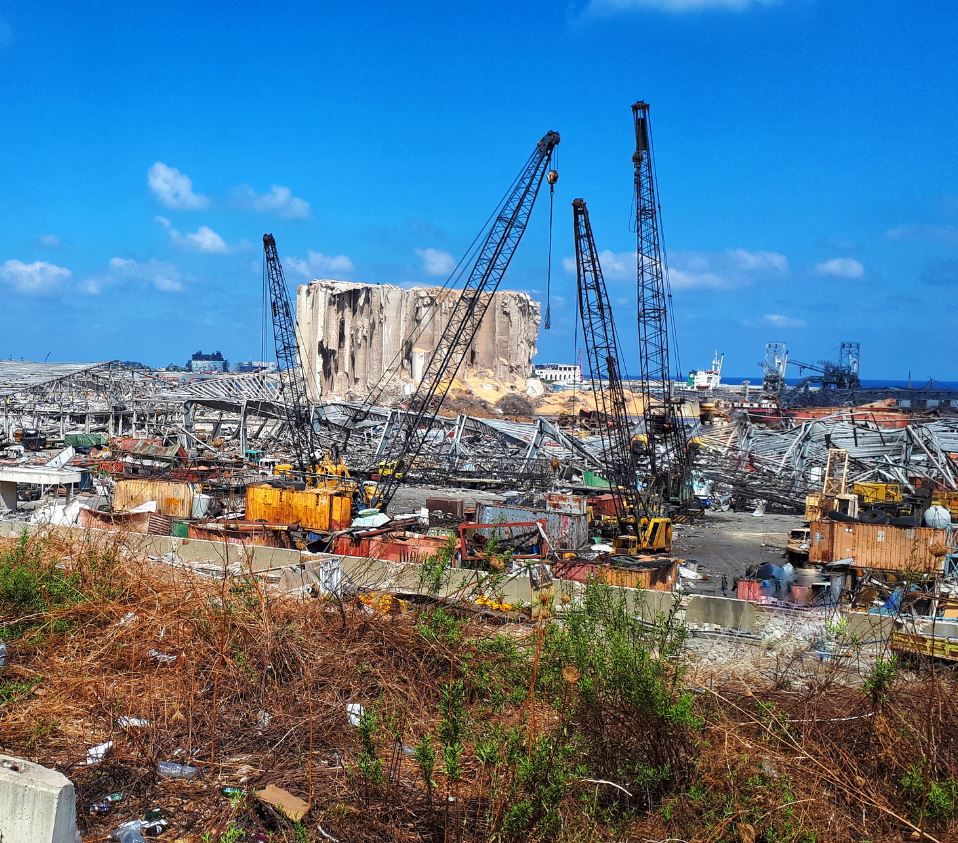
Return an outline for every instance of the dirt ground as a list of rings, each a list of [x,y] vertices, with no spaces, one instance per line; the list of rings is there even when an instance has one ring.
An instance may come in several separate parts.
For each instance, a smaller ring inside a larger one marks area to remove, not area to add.
[[[734,578],[742,576],[749,565],[759,565],[769,562],[783,564],[789,530],[802,526],[801,516],[768,514],[754,518],[750,512],[730,512],[709,512],[696,518],[692,524],[675,524],[673,535],[673,553],[682,558],[698,561],[709,577],[694,589],[699,593],[721,593],[721,578],[726,575],[730,596]]]

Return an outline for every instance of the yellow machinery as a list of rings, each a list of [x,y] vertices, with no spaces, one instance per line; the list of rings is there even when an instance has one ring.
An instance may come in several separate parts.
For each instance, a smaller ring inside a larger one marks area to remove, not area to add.
[[[624,533],[616,536],[613,542],[613,555],[634,555],[645,552],[667,552],[671,550],[672,536],[672,523],[669,518],[658,516],[653,517],[642,517],[639,522],[639,535]]]
[[[861,503],[865,505],[888,502],[899,503],[903,500],[904,494],[903,486],[897,483],[886,483],[871,482],[867,483],[857,483],[852,486],[852,491],[860,498]]]

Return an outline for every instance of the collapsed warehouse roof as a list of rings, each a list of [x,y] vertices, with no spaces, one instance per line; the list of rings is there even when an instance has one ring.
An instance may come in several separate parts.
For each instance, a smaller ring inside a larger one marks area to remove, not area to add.
[[[923,478],[950,490],[958,490],[958,474],[953,458],[958,452],[958,421],[950,418],[902,419],[897,426],[889,427],[865,414],[848,410],[805,422],[790,429],[778,430],[756,424],[744,416],[718,433],[699,436],[703,446],[699,467],[705,477],[728,484],[735,491],[797,509],[804,507],[804,495],[821,490],[829,448],[847,449],[849,456],[849,483],[882,482],[898,483],[913,491],[915,478]]]

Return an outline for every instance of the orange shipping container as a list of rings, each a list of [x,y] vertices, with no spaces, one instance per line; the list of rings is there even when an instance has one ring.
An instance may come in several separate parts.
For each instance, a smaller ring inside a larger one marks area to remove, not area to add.
[[[895,571],[943,572],[943,558],[934,554],[931,548],[940,549],[945,546],[946,531],[927,528],[907,528],[885,525],[821,521],[810,523],[811,535],[809,557],[811,561],[827,562],[850,558],[855,568]]]
[[[276,524],[298,524],[305,529],[318,532],[331,532],[344,529],[351,524],[351,497],[324,489],[310,489],[300,490],[277,488],[267,484],[248,486],[246,490],[246,521],[263,521]]]
[[[128,511],[147,502],[153,501],[157,502],[157,510],[160,514],[178,518],[188,518],[192,516],[193,499],[198,490],[193,484],[156,479],[123,479],[115,482],[113,506],[116,511]]]

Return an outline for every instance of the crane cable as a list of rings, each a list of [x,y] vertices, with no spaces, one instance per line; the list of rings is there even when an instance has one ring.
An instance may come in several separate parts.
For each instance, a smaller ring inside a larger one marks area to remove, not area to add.
[[[554,186],[558,179],[558,170],[553,168],[548,171],[547,178],[550,192],[549,197],[549,226],[548,249],[547,276],[546,305],[544,324],[543,326],[545,330],[551,330],[551,269],[553,245],[553,219],[554,197]]]

